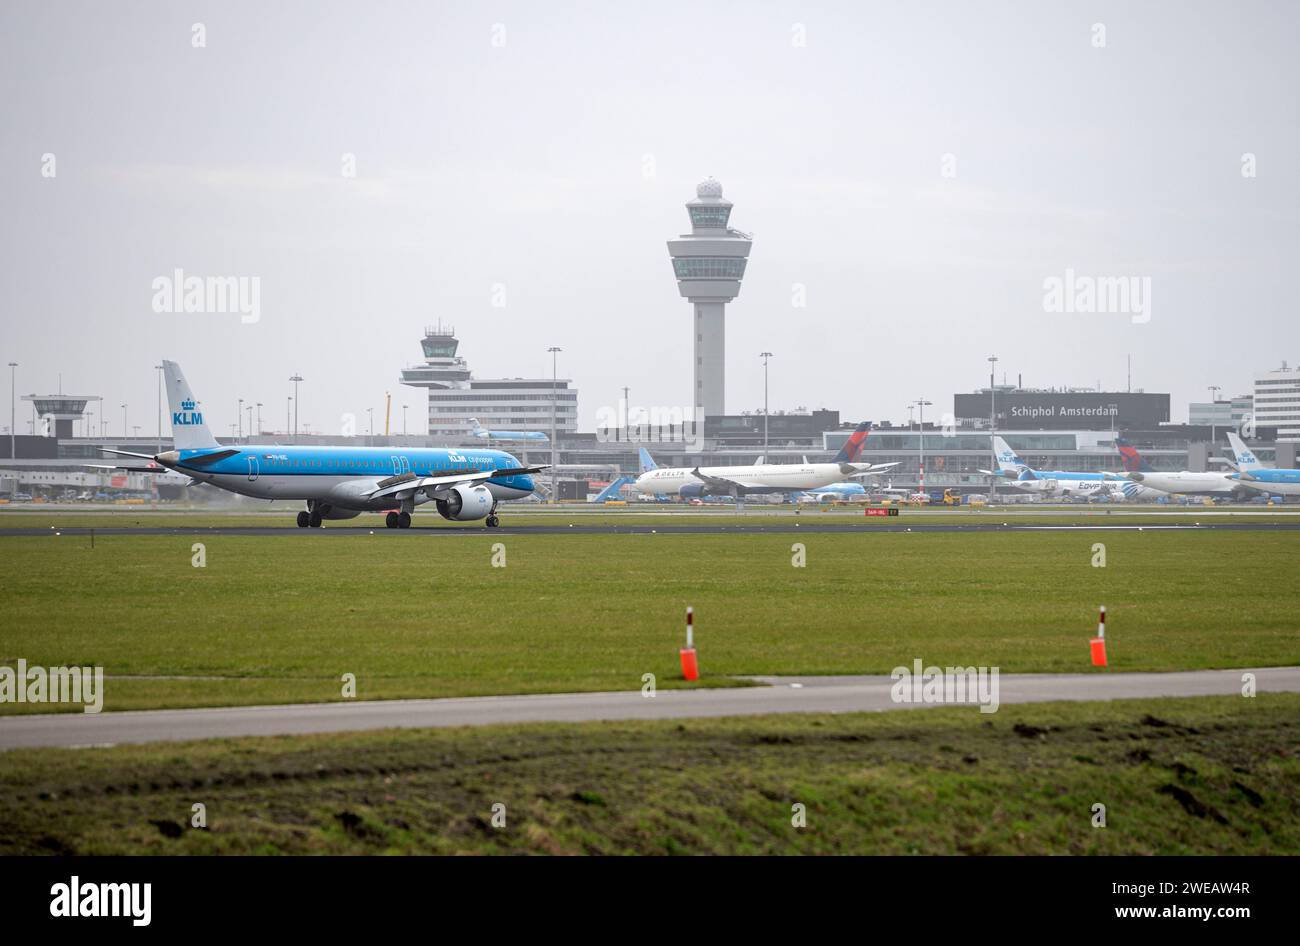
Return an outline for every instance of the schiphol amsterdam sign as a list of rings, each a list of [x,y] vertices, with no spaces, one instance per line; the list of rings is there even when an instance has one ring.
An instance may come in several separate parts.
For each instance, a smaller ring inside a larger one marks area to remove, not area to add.
[[[1063,420],[1109,418],[1118,418],[1120,414],[1119,406],[1113,403],[1090,406],[1072,406],[1064,404],[1032,405],[1013,405],[1008,412],[1012,419],[1050,420],[1057,419]]]
[[[999,391],[996,398],[997,424],[1010,429],[1065,429],[1079,427],[1086,429],[1105,429],[1125,427],[1144,429],[1153,428],[1169,419],[1169,396],[1165,394],[1134,392],[1111,393]],[[989,397],[987,393],[956,394],[955,413],[957,417],[986,419],[989,414]]]

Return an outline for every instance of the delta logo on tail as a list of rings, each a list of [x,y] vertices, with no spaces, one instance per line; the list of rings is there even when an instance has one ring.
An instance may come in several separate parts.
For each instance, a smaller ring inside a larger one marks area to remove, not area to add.
[[[1125,472],[1144,472],[1153,470],[1150,465],[1131,444],[1125,437],[1118,437],[1115,442],[1121,457],[1123,467]]]
[[[197,404],[192,400],[183,400],[181,404],[182,411],[172,413],[172,424],[182,426],[192,426],[204,424],[202,413],[196,410]]]
[[[872,422],[866,421],[859,424],[832,461],[836,463],[854,463],[858,461],[870,431]]]

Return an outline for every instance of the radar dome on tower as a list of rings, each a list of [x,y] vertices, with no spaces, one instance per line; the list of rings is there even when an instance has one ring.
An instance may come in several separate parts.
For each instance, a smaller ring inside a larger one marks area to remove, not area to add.
[[[697,198],[721,198],[723,194],[722,186],[716,179],[709,177],[704,181],[697,185]]]

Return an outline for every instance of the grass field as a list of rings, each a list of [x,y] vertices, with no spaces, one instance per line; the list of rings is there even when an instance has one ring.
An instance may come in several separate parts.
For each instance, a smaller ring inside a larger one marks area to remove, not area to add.
[[[1300,663],[1300,533],[1223,532],[727,535],[529,535],[505,537],[506,568],[492,567],[494,534],[434,534],[410,540],[364,533],[332,538],[294,531],[282,536],[206,536],[206,567],[192,567],[192,536],[98,536],[0,537],[1,665],[103,665],[108,676],[105,707],[110,710],[340,699],[341,675],[355,673],[359,699],[639,688],[645,672],[673,686],[685,606],[694,605],[704,685],[730,684],[732,674],[885,673],[916,658],[939,664],[1000,666],[1003,671],[1084,671],[1098,604],[1107,604],[1112,670],[1160,670]],[[50,711],[49,705],[4,703],[0,712]],[[794,540],[806,546],[807,567],[791,567]],[[1092,568],[1094,542],[1106,543],[1107,567]]]
[[[677,722],[520,726],[241,740],[77,750],[24,750],[5,755],[0,771],[0,854],[467,853],[1298,854],[1300,844],[1300,694],[1004,707],[992,718],[965,709],[929,709],[903,713],[768,717]],[[205,805],[206,830],[190,826],[194,804]],[[493,805],[504,804],[505,826],[493,827]],[[792,825],[796,803],[805,806],[806,827]],[[1093,826],[1095,804],[1105,805],[1105,827]]]
[[[504,506],[501,515],[504,526],[556,525],[571,522],[577,525],[620,525],[647,526],[692,524],[736,526],[789,525],[802,521],[845,523],[867,528],[913,524],[970,525],[992,522],[1035,525],[1160,525],[1208,522],[1293,523],[1300,521],[1300,507],[1170,507],[1123,505],[1020,505],[978,508],[901,507],[899,518],[866,518],[861,507],[850,504],[793,506],[752,503],[738,509],[724,506],[689,507],[675,504],[610,507],[588,504],[562,504],[555,506],[516,504]],[[204,509],[187,510],[173,506],[107,507],[96,509],[50,505],[0,507],[0,527],[44,530],[139,527],[194,529],[257,527],[295,530],[299,504],[277,503],[222,510]],[[448,522],[426,507],[415,513],[415,528],[460,531],[487,531],[482,522],[460,523]],[[364,514],[352,520],[327,521],[323,528],[353,531],[385,528],[381,514]]]

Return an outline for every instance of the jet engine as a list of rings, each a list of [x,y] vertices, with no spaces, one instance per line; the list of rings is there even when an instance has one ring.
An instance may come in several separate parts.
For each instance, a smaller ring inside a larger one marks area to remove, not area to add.
[[[483,519],[490,514],[494,501],[491,491],[483,485],[460,485],[450,488],[446,499],[435,499],[437,512],[446,519],[454,521],[471,521]]]

